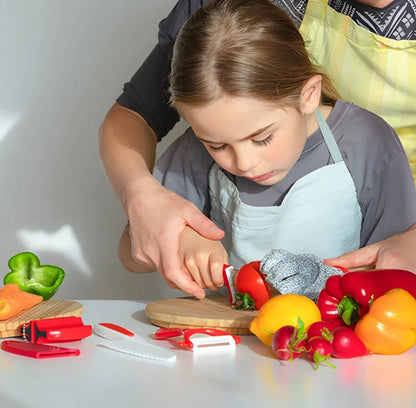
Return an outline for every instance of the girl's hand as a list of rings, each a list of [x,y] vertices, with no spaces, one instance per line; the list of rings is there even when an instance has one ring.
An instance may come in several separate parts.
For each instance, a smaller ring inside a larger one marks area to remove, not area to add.
[[[182,265],[182,269],[186,271],[189,275],[201,288],[208,289],[215,291],[224,285],[222,273],[223,265],[228,263],[228,256],[221,242],[217,240],[211,240],[203,237],[191,228],[187,226],[180,235],[179,240],[179,254]]]
[[[158,270],[167,282],[170,287],[179,289],[190,295],[200,298],[206,296],[200,280],[192,279],[194,273],[198,275],[195,271],[195,267],[191,265],[192,273],[182,267],[179,251],[179,237],[188,224],[194,231],[196,236],[200,234],[208,239],[217,240],[222,238],[224,234],[211,220],[204,215],[190,202],[160,185],[154,178],[150,178],[141,181],[140,185],[134,192],[130,192],[129,197],[124,207],[129,219],[132,256],[137,263],[151,270]]]

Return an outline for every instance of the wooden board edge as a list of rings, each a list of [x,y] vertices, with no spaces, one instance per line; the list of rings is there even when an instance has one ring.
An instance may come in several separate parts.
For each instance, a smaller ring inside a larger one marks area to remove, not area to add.
[[[39,309],[45,308],[45,303],[41,302],[33,307],[22,312],[12,318],[0,322],[0,338],[13,337],[21,337],[19,330],[20,325],[29,321],[33,320],[62,317],[73,316],[80,316],[83,312],[83,305],[76,301],[71,301],[60,299],[51,299],[44,302],[50,302],[45,311],[39,312]],[[53,310],[57,308],[62,302],[66,302],[66,308],[61,312],[53,314]]]
[[[170,324],[170,327],[182,327],[187,326],[198,327],[202,327],[200,322],[201,318],[197,316],[179,316],[181,315],[172,316],[166,315],[166,313],[158,310],[158,302],[153,302],[146,305],[145,311],[145,315],[151,320],[166,322]],[[244,329],[248,330],[248,327],[253,319],[258,315],[244,312],[229,318],[204,318],[203,327],[208,327],[212,328],[216,327],[227,328]]]

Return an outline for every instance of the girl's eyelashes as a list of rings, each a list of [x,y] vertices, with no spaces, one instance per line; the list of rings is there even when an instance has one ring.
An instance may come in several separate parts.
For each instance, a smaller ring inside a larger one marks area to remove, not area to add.
[[[227,145],[225,144],[217,147],[210,145],[209,146],[209,147],[212,151],[217,152],[221,151],[225,149]]]
[[[264,146],[268,144],[272,141],[273,137],[273,134],[270,134],[270,135],[261,140],[253,140],[253,143],[258,146]]]
[[[261,140],[252,140],[255,145],[262,146],[269,144],[272,140],[273,138],[273,134],[270,134],[265,138]],[[210,150],[214,151],[215,152],[219,152],[223,150],[227,147],[227,144],[224,144],[220,146],[216,146],[208,145]]]
[[[268,135],[265,139],[259,140],[253,140],[253,142],[257,145],[265,145],[269,144],[272,140],[273,136],[273,134]]]

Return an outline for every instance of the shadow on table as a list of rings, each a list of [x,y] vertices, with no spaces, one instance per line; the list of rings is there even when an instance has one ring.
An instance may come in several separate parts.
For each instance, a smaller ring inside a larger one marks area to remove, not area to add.
[[[134,312],[131,316],[134,320],[138,321],[138,322],[147,324],[150,323],[150,320],[146,315],[144,310],[139,310],[141,311]]]

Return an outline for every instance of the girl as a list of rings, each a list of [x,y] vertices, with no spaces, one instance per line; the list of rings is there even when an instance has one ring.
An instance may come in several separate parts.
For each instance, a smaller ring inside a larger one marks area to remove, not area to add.
[[[267,0],[216,0],[196,12],[182,28],[175,44],[170,79],[171,103],[191,126],[187,133],[173,144],[158,161],[154,173],[164,186],[190,200],[226,232],[221,242],[205,239],[188,227],[180,236],[180,256],[192,279],[202,287],[215,288],[222,285],[222,264],[228,262],[237,268],[250,261],[260,259],[273,248],[281,248],[296,253],[310,253],[322,258],[334,257],[405,230],[416,222],[416,197],[414,184],[406,155],[393,129],[381,118],[355,105],[341,100],[324,71],[309,60],[302,37],[294,24],[286,14]],[[143,271],[132,259],[127,228],[120,244],[121,259],[130,270]]]

